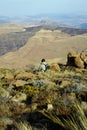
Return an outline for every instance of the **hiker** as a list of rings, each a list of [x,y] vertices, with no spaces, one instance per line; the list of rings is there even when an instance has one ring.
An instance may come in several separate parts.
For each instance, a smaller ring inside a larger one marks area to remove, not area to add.
[[[49,69],[50,69],[50,66],[46,63],[45,59],[42,59],[38,70],[44,72]]]

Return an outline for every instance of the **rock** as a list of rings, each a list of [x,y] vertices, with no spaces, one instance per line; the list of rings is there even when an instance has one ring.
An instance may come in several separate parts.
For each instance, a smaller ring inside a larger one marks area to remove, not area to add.
[[[84,68],[84,63],[80,56],[80,53],[74,52],[70,52],[69,54],[68,52],[67,59],[67,65],[76,67],[80,68]]]
[[[81,59],[80,57],[75,57],[74,62],[75,66],[79,68],[84,68],[84,63]]]
[[[79,93],[80,92],[85,88],[86,88],[86,86],[80,83],[73,83],[70,88],[70,91],[75,93]]]
[[[61,94],[66,93],[73,93],[77,94],[84,90],[86,87],[86,86],[80,83],[72,82],[71,84],[70,81],[62,81],[62,83],[60,85],[60,92]]]
[[[80,56],[82,60],[84,63],[84,68],[87,68],[87,53],[83,53],[85,52],[81,53],[81,56]]]
[[[76,52],[69,52],[67,56],[70,57],[80,57],[80,53]]]
[[[87,54],[83,52],[80,54],[80,58],[85,62],[87,59]]]
[[[77,52],[69,52],[67,55],[67,65],[71,66],[75,66],[74,60],[75,62],[75,57],[79,56],[75,53]]]
[[[11,74],[9,73],[5,75],[4,79],[12,81],[14,78],[15,77]]]
[[[35,80],[30,84],[36,87],[40,87],[45,86],[48,84],[46,80],[41,80],[43,79],[39,80]]]
[[[27,81],[21,80],[15,80],[17,81],[13,81],[9,86],[9,87],[13,86],[11,87],[20,87],[25,85],[26,83],[27,85]]]
[[[41,79],[39,80],[35,80],[29,84],[35,87],[40,87],[38,88],[43,87],[47,87],[44,89],[49,90],[55,87],[55,83],[52,82],[45,79]]]
[[[27,97],[28,96],[24,93],[20,93],[22,92],[18,93],[10,100],[17,102],[19,102],[26,101]]]
[[[60,71],[60,68],[58,64],[56,63],[54,63],[50,65],[50,69],[53,71],[57,72]]]
[[[31,80],[35,79],[36,79],[36,78],[35,74],[34,74],[30,72],[24,72],[26,71],[22,72],[21,72],[18,74],[17,75],[15,79],[17,79],[21,80],[19,79],[24,80],[26,80],[33,79]]]

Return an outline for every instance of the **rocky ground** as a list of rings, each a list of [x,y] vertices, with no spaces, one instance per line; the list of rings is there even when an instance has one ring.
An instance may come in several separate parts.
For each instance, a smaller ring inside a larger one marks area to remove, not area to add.
[[[35,71],[35,67],[29,70],[22,70],[1,68],[0,71],[0,130],[59,130],[87,130],[87,74],[86,59],[86,54],[83,59],[83,54],[79,54],[75,53],[69,53],[67,56],[67,61],[66,65],[57,63],[50,65],[50,69],[45,72],[39,72]],[[72,63],[72,58],[74,64],[70,64]]]

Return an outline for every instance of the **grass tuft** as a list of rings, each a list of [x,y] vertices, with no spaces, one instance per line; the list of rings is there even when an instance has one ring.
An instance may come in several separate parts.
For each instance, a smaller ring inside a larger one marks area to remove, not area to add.
[[[73,130],[87,130],[87,119],[84,113],[84,112],[78,103],[76,103],[73,107],[73,109],[71,115],[66,117],[66,118],[63,117],[61,118],[51,112],[46,111],[48,110],[40,111],[44,116],[45,116],[54,122],[60,125],[66,129]]]

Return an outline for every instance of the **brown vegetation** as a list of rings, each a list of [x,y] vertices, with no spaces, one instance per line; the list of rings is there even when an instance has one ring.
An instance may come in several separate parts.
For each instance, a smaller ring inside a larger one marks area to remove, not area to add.
[[[0,129],[5,130],[9,129],[10,130],[16,129],[19,130],[21,129],[26,130],[30,129],[33,130],[43,129],[50,130],[48,129],[53,130],[53,128],[62,130],[68,130],[66,129],[73,130],[73,129],[77,130],[81,129],[82,130],[86,130],[87,126],[87,76],[87,72],[86,68],[80,69],[80,71],[77,71],[75,66],[70,66],[62,64],[60,65],[59,63],[60,71],[56,71],[56,72],[52,70],[51,69],[45,72],[37,72],[39,71],[34,72],[31,70],[22,71],[14,69],[0,69]],[[58,65],[57,63],[56,66]]]

